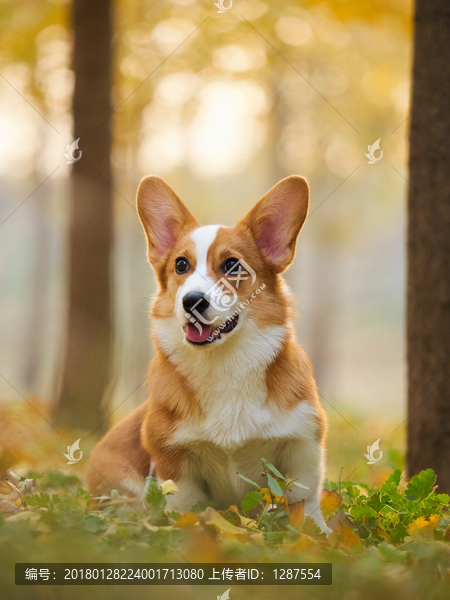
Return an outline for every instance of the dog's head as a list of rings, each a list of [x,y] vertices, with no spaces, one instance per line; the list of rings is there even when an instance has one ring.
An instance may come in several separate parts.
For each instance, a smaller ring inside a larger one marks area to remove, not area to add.
[[[279,275],[288,268],[294,257],[297,237],[307,215],[309,202],[309,190],[307,182],[300,176],[291,176],[281,181],[270,190],[235,227],[212,225],[201,227],[172,189],[160,178],[151,175],[141,181],[137,196],[137,209],[147,237],[148,258],[157,275],[158,289],[151,316],[165,326],[175,343],[200,348],[216,348],[232,339],[237,339],[245,324],[261,329],[271,326],[285,325],[290,304]]]

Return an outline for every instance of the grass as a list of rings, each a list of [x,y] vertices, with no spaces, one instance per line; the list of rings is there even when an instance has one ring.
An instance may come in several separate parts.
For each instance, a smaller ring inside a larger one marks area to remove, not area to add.
[[[334,532],[327,538],[303,512],[303,503],[289,504],[286,499],[287,489],[302,482],[294,482],[265,461],[260,464],[267,481],[263,489],[249,483],[249,492],[239,505],[222,512],[199,502],[186,514],[169,513],[165,510],[167,494],[178,492],[169,482],[160,489],[153,478],[148,480],[147,505],[114,494],[101,500],[91,498],[85,488],[86,460],[69,467],[63,456],[67,447],[82,435],[75,432],[50,433],[47,425],[28,410],[9,409],[2,414],[5,433],[0,442],[0,465],[5,474],[0,492],[4,512],[0,522],[1,598],[35,599],[122,598],[132,593],[134,598],[216,598],[231,585],[167,587],[158,586],[110,587],[98,586],[36,587],[14,586],[14,566],[15,562],[172,562],[194,564],[200,562],[240,563],[251,562],[332,562],[334,584],[330,587],[285,586],[282,592],[286,598],[332,598],[338,600],[360,600],[400,598],[440,600],[448,597],[450,573],[450,533],[449,496],[438,492],[434,472],[427,470],[408,481],[403,475],[402,428],[390,435],[397,423],[367,423],[353,416],[330,415],[330,431],[328,447],[328,478],[325,483],[321,509]],[[231,600],[250,597],[272,598],[279,595],[280,588],[271,586],[233,586],[230,595]],[[367,466],[366,447],[379,438],[383,456],[377,464]],[[81,447],[87,456],[94,441],[81,438]]]

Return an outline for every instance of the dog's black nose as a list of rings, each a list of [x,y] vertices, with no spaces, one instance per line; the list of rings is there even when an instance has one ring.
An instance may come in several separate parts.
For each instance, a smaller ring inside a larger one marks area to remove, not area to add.
[[[183,301],[183,307],[186,312],[191,312],[195,310],[202,314],[210,305],[209,301],[205,298],[203,293],[199,292],[190,292],[184,296]]]

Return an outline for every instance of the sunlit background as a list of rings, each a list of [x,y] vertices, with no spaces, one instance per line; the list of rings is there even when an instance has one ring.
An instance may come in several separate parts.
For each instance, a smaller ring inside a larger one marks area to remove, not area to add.
[[[297,296],[299,339],[311,357],[327,411],[401,420],[404,409],[404,250],[406,147],[410,61],[410,0],[306,2],[235,0],[231,9],[219,15],[213,1],[118,0],[116,8],[113,104],[115,216],[115,286],[116,340],[114,400],[116,406],[129,397],[114,417],[121,417],[145,399],[144,374],[152,354],[148,306],[154,287],[152,272],[146,261],[144,237],[133,205],[139,178],[151,173],[164,177],[202,223],[234,224],[279,179],[295,172],[309,179],[312,197],[310,216],[301,235],[296,259],[286,278]],[[1,311],[0,396],[2,403],[22,402],[21,395],[46,405],[54,400],[64,334],[69,171],[63,153],[72,141],[71,98],[74,84],[68,2],[62,1],[2,0],[0,72],[0,243]],[[379,137],[384,158],[370,165],[364,154]]]

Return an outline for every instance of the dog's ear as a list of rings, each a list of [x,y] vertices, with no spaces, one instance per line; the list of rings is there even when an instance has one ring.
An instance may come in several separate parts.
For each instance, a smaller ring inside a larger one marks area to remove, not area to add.
[[[265,257],[274,267],[277,273],[281,273],[290,265],[294,258],[297,237],[307,216],[309,204],[309,187],[305,179],[299,176],[290,176],[277,183],[253,208],[240,223],[244,225],[250,229],[257,244]]]
[[[193,230],[200,225],[175,193],[161,178],[154,176],[148,176],[141,181],[137,194],[137,210],[147,238],[148,258],[153,267],[157,268],[166,257],[183,231]]]

